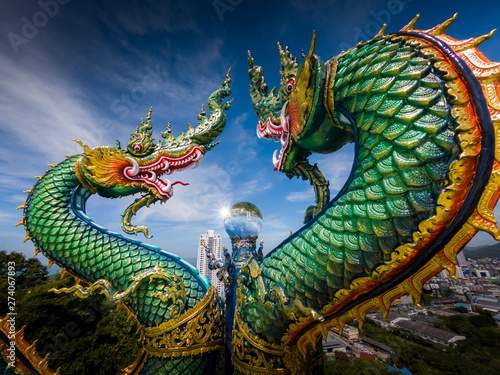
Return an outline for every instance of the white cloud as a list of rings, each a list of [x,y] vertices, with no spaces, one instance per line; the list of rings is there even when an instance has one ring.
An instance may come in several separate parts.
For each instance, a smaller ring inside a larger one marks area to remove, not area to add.
[[[345,148],[333,154],[325,155],[313,154],[310,158],[310,164],[317,164],[325,179],[329,181],[329,185],[332,197],[343,187],[347,180],[352,169],[354,153],[352,144],[344,147]],[[313,187],[309,185],[309,181],[305,181],[308,185],[307,189],[291,192],[286,195],[285,200],[289,202],[314,202],[315,196]]]
[[[297,202],[314,201],[315,196],[312,187],[311,188],[305,191],[296,192],[292,192],[287,195],[285,199],[288,201],[293,202]]]
[[[45,160],[53,162],[62,160],[65,154],[74,154],[81,151],[81,147],[72,141],[73,137],[79,139],[90,146],[100,145],[109,136],[100,128],[99,119],[92,115],[92,110],[76,95],[71,83],[58,79],[56,72],[47,72],[44,76],[38,75],[27,66],[20,70],[19,65],[1,55],[0,78],[2,85],[0,91],[0,111],[2,115],[0,123],[6,142],[0,143],[0,154],[11,163],[21,163],[20,157],[25,162],[29,160],[33,161],[42,154]]]
[[[326,180],[328,180],[330,184],[330,191],[332,192],[332,196],[342,188],[346,182],[353,166],[354,151],[354,147],[352,144],[346,146],[341,150],[335,153],[323,156],[316,156],[313,161],[317,163],[320,170],[323,174]]]
[[[237,189],[234,193],[236,200],[248,200],[250,197],[258,195],[265,191],[269,190],[273,188],[273,183],[267,181],[262,177],[259,177],[254,179],[247,181],[239,185]],[[259,173],[259,175],[263,176],[265,173]]]
[[[211,164],[202,164],[195,170],[187,170],[177,175],[168,176],[172,182],[178,180],[189,183],[189,186],[184,186],[178,185],[174,186],[174,196],[164,205],[156,204],[147,209],[140,210],[138,214],[138,220],[143,221],[149,221],[153,220],[189,222],[208,220],[213,220],[217,217],[219,208],[223,201],[227,201],[232,194],[233,185],[232,180],[230,175],[217,165]]]

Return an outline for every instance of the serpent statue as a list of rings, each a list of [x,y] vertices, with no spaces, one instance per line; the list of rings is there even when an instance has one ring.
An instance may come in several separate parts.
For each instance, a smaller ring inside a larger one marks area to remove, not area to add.
[[[55,292],[73,292],[83,298],[95,291],[103,293],[115,302],[123,304],[144,328],[144,351],[125,373],[137,374],[206,374],[213,370],[218,357],[217,352],[223,343],[221,324],[223,310],[215,291],[199,274],[198,270],[174,255],[157,248],[109,231],[92,221],[85,213],[85,202],[95,192],[103,197],[112,198],[141,193],[141,197],[135,200],[123,213],[122,226],[126,233],[142,232],[147,235],[147,228],[133,226],[131,217],[142,207],[158,201],[165,202],[172,196],[174,183],[163,177],[197,165],[217,143],[212,143],[224,129],[226,122],[225,110],[229,110],[231,102],[223,103],[223,99],[230,95],[230,80],[229,71],[220,88],[211,94],[207,102],[211,112],[208,118],[203,108],[198,116],[199,124],[195,129],[190,124],[187,132],[175,137],[171,134],[170,123],[162,134],[163,140],[155,144],[152,134],[151,111],[132,135],[127,147],[98,147],[92,149],[80,143],[85,151],[81,154],[69,157],[43,175],[30,191],[26,203],[22,205],[24,212],[22,221],[27,233],[26,239],[31,239],[36,249],[66,272],[90,285],[86,287],[78,283],[73,287]]]
[[[84,146],[84,154],[70,157],[50,170],[34,185],[24,206],[23,224],[35,247],[64,270],[87,283],[64,290],[83,297],[96,290],[128,308],[144,329],[144,351],[125,372],[129,374],[203,374],[215,371],[217,351],[225,343],[231,358],[226,361],[226,373],[263,374],[315,373],[321,352],[321,340],[332,327],[341,331],[347,321],[356,318],[361,325],[368,311],[379,308],[386,317],[392,301],[408,292],[418,305],[424,283],[445,268],[454,277],[456,255],[480,229],[500,238],[492,210],[500,194],[500,154],[495,149],[500,129],[500,64],[488,61],[476,48],[493,34],[461,41],[444,34],[455,17],[429,30],[414,30],[418,16],[399,32],[384,35],[385,26],[374,38],[324,62],[314,54],[315,33],[310,50],[299,65],[287,48],[279,47],[281,66],[280,90],[268,90],[262,71],[249,53],[250,94],[258,119],[257,136],[281,142],[281,151],[273,156],[274,170],[311,181],[316,195],[316,205],[306,209],[305,225],[264,257],[255,248],[255,238],[233,238],[233,256],[225,251],[225,265],[218,261],[219,276],[228,283],[224,334],[223,304],[196,271],[176,256],[104,229],[85,215],[85,200],[94,193],[111,198],[138,193],[145,194],[124,211],[122,225],[127,233],[147,232],[147,228],[131,225],[131,219],[139,208],[170,198],[174,184],[160,177],[198,163],[223,129],[230,102],[223,104],[221,100],[229,95],[229,75],[208,101],[212,114],[208,119],[202,109],[199,126],[174,139],[168,128],[161,143],[153,144],[150,114],[133,135],[126,149]],[[329,199],[329,185],[317,166],[307,162],[310,153],[332,153],[351,141],[355,143],[355,159],[349,179],[334,199]]]
[[[457,15],[443,23],[426,31],[413,29],[418,16],[399,32],[384,35],[385,27],[372,39],[336,56],[325,62],[314,54],[315,34],[309,51],[299,65],[286,48],[279,47],[281,62],[279,89],[268,90],[261,67],[256,65],[250,53],[248,57],[251,99],[258,118],[257,133],[259,137],[277,141],[282,148],[273,155],[274,170],[309,180],[316,194],[316,205],[307,209],[304,226],[265,256],[261,263],[252,259],[241,269],[233,335],[234,366],[247,373],[305,373],[310,370],[320,347],[317,343],[333,326],[341,331],[346,321],[356,318],[361,325],[368,311],[378,308],[387,316],[391,301],[408,292],[418,305],[424,282],[445,268],[454,276],[455,256],[480,229],[500,238],[492,210],[500,193],[499,186],[500,154],[495,149],[500,128],[500,64],[488,61],[475,47],[494,34],[459,41],[444,34]],[[328,183],[317,166],[309,164],[308,157],[313,152],[325,154],[333,152],[349,142],[355,142],[354,164],[348,181],[334,199],[329,200]]]

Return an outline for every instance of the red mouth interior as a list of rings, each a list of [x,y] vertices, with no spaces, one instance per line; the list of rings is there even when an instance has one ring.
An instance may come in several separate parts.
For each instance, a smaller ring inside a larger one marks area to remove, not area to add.
[[[155,162],[147,165],[139,165],[135,159],[127,158],[132,162],[132,166],[124,168],[123,173],[126,178],[133,181],[143,182],[151,186],[155,187],[159,194],[167,197],[171,197],[173,193],[172,186],[176,184],[188,185],[188,184],[178,181],[171,183],[167,178],[160,178],[162,175],[171,174],[175,171],[181,171],[188,168],[193,165],[197,165],[202,160],[204,153],[202,149],[198,147],[193,147],[188,153],[180,157],[172,157],[164,155],[159,157]]]
[[[277,120],[273,119],[271,115],[269,116],[264,124],[260,121],[258,122],[257,129],[257,137],[262,138],[273,140],[276,142],[281,142],[281,148],[278,157],[277,155],[278,151],[276,150],[273,156],[274,171],[278,171],[281,167],[284,155],[289,143],[289,120],[288,116],[281,116],[281,118]]]

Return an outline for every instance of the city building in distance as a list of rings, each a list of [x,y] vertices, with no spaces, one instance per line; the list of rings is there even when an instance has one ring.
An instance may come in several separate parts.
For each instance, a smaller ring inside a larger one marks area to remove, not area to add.
[[[224,284],[218,279],[216,270],[209,270],[209,264],[210,260],[206,254],[206,250],[203,244],[209,248],[217,260],[222,260],[222,253],[221,234],[214,234],[214,230],[207,230],[207,233],[200,235],[198,247],[197,262],[197,268],[203,278],[209,278],[210,282],[216,289],[220,297],[224,297]]]

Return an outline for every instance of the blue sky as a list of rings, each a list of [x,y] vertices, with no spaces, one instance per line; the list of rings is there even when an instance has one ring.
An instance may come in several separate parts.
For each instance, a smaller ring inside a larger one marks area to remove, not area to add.
[[[325,60],[375,34],[384,22],[388,23],[387,33],[397,31],[420,12],[417,28],[428,29],[459,12],[458,20],[449,28],[449,35],[462,39],[485,34],[500,26],[500,14],[497,1],[483,1],[479,4],[468,1],[364,0],[252,1],[248,0],[168,1],[0,0],[0,191],[0,249],[20,251],[31,257],[34,252],[31,242],[22,243],[25,234],[22,227],[13,227],[21,219],[21,212],[13,210],[27,198],[22,192],[35,183],[33,176],[43,174],[48,164],[61,162],[65,155],[80,153],[82,149],[71,139],[78,139],[92,147],[103,145],[114,146],[116,138],[126,145],[132,132],[153,105],[152,122],[157,140],[169,120],[175,135],[187,129],[186,122],[196,124],[196,116],[212,91],[218,88],[228,68],[232,68],[232,95],[235,99],[228,116],[226,129],[219,139],[222,143],[207,154],[198,169],[179,173],[175,178],[191,184],[174,186],[174,197],[164,205],[156,205],[139,212],[133,223],[149,226],[153,237],[148,242],[186,258],[195,258],[199,235],[210,229],[222,234],[224,245],[230,246],[219,212],[219,208],[241,201],[250,201],[259,207],[264,217],[264,227],[261,234],[265,241],[265,252],[269,251],[290,233],[300,227],[305,209],[314,201],[313,190],[307,181],[291,180],[273,170],[272,155],[277,146],[273,142],[257,139],[255,132],[257,119],[251,106],[247,70],[247,50],[251,50],[257,64],[262,65],[268,86],[278,85],[279,59],[277,41],[288,46],[293,55],[300,56],[301,49],[308,50],[313,30],[317,32],[316,53]],[[348,147],[334,155],[313,157],[330,183],[333,197],[342,186],[351,168],[353,148]],[[120,215],[134,198],[112,200],[93,196],[88,203],[88,216],[110,229],[120,232]],[[482,44],[481,51],[493,61],[500,61],[500,35]],[[473,246],[495,243],[489,236],[483,235],[472,241]]]

